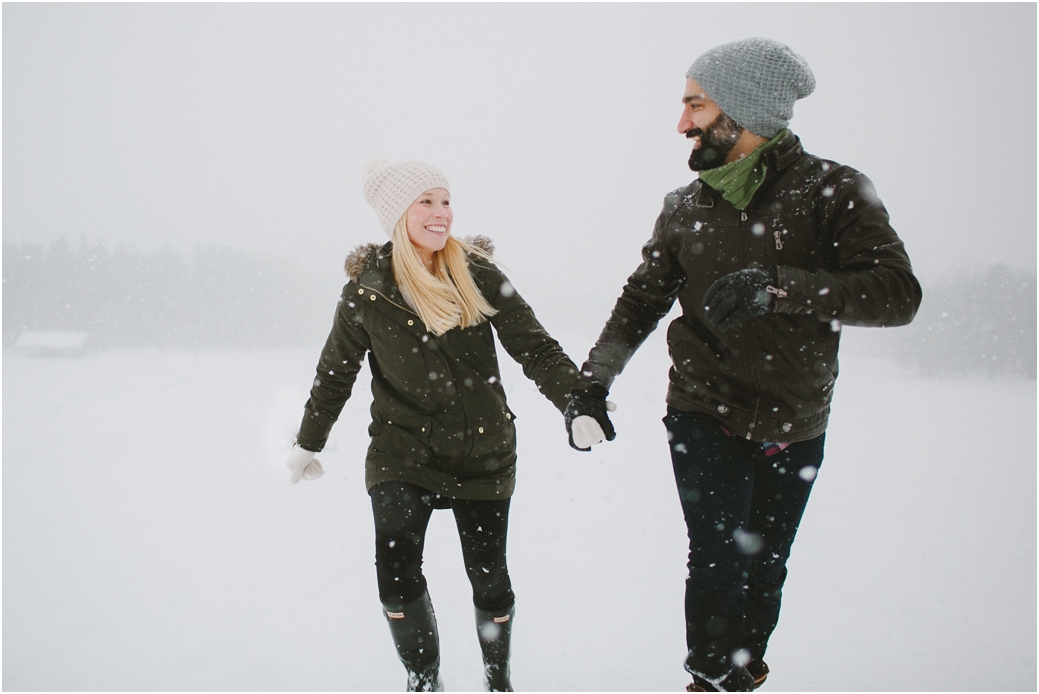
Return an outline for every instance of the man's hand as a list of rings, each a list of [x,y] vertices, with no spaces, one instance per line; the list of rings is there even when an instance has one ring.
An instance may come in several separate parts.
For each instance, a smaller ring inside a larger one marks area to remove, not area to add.
[[[774,271],[766,271],[755,269],[745,269],[721,277],[712,284],[704,295],[703,304],[708,322],[713,326],[724,332],[752,317],[763,315],[771,311],[774,304],[772,294],[768,290],[778,284]]]
[[[589,451],[593,445],[605,440],[611,441],[616,438],[616,433],[607,413],[617,409],[613,403],[606,400],[607,390],[601,386],[596,385],[586,389],[574,389],[568,396],[568,402],[563,413],[571,447],[581,451]]]
[[[287,466],[291,472],[291,482],[293,485],[298,484],[300,479],[311,480],[321,477],[324,473],[322,465],[315,457],[315,453],[302,448],[296,443],[286,461]]]

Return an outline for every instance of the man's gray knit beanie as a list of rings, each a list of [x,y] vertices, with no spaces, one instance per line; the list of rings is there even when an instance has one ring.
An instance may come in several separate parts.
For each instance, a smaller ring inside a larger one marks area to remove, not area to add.
[[[787,126],[793,114],[794,102],[811,94],[815,87],[815,78],[806,61],[784,44],[766,38],[751,38],[714,47],[698,57],[685,75],[694,79],[723,111],[738,124],[755,134],[770,139]]]

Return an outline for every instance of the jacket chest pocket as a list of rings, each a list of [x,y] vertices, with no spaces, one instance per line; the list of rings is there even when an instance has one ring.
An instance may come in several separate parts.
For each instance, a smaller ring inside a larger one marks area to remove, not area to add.
[[[766,248],[768,257],[775,259],[768,264],[777,265],[793,265],[808,270],[813,270],[825,267],[825,259],[810,216],[800,216],[782,217],[763,222],[752,222],[752,235],[760,238],[759,242]]]
[[[679,224],[674,235],[678,245],[676,252],[688,282],[702,286],[701,290],[705,290],[716,277],[741,269],[743,261],[739,238],[739,228],[737,224],[688,219],[684,219]],[[711,268],[716,274],[705,273],[705,268]]]

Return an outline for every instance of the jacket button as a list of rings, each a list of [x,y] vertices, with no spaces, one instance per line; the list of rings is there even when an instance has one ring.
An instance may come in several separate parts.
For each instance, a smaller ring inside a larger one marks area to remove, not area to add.
[[[412,319],[411,321],[410,318],[407,322],[408,327],[409,326],[413,326],[414,323]]]
[[[783,424],[781,428],[784,433],[789,433],[792,429],[792,424],[788,422]]]
[[[510,413],[506,413],[506,415],[505,415],[507,420],[511,420],[512,415]]]
[[[392,421],[387,420],[387,425],[392,425]]]
[[[377,295],[373,294],[370,297],[371,302],[376,300],[376,296]]]
[[[722,414],[726,414],[729,410],[729,407],[723,404],[721,404],[717,406],[717,411]]]
[[[484,433],[484,429],[483,427],[479,427],[478,430],[479,433],[482,434]]]
[[[364,293],[364,289],[362,288],[363,289],[359,289],[358,292],[359,295],[363,295]]]

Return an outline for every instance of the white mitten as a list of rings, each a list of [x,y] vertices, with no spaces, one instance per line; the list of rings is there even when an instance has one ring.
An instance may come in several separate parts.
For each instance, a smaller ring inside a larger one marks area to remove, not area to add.
[[[312,480],[321,477],[324,473],[322,465],[315,457],[315,453],[302,448],[296,443],[286,461],[287,466],[291,472],[291,482],[293,485],[298,484],[300,479]]]
[[[590,448],[592,445],[600,443],[605,439],[605,435],[600,425],[593,417],[582,415],[577,417],[573,420],[572,431],[574,443],[578,448]],[[606,406],[607,411],[612,412],[616,410],[616,405],[611,401],[607,401]]]

